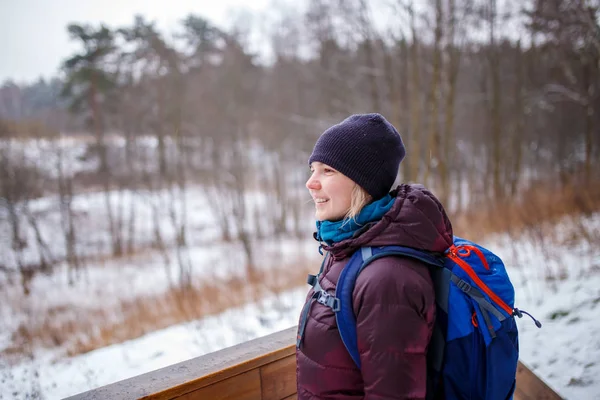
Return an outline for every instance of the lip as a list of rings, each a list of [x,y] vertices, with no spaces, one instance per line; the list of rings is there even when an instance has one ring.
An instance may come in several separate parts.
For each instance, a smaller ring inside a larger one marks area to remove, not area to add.
[[[317,199],[323,199],[321,198],[313,197],[313,202],[314,202],[316,206],[320,206],[325,204],[329,202],[330,199],[325,199],[325,201],[323,202],[317,202]]]

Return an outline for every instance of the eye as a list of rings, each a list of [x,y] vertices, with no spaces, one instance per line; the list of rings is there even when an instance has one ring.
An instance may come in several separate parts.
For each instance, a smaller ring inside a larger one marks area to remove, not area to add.
[[[335,172],[336,171],[330,168],[324,168],[324,173],[330,174]]]

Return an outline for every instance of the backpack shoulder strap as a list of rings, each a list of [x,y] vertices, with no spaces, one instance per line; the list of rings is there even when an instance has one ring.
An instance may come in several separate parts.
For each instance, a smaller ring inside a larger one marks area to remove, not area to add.
[[[385,246],[383,247],[364,247],[354,253],[341,273],[336,286],[336,297],[339,301],[340,306],[339,311],[335,312],[337,325],[342,340],[353,360],[360,370],[361,366],[357,343],[356,319],[353,309],[353,292],[357,278],[360,272],[378,258],[393,256],[410,257],[436,267],[443,267],[443,260],[438,256],[422,251],[411,248],[400,246]]]
[[[308,274],[307,281],[308,284],[313,287],[313,294],[305,303],[302,310],[298,327],[297,340],[296,345],[299,349],[302,341],[308,318],[308,314],[313,303],[315,299],[318,299],[326,295],[331,299],[327,292],[322,289],[319,283],[319,278],[323,271],[328,258],[330,255],[329,251],[324,257],[318,274],[316,275]]]

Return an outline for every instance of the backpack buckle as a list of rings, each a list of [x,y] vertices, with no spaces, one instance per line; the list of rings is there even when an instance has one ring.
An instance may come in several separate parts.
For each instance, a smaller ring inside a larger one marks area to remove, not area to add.
[[[330,294],[323,290],[323,291],[320,292],[320,296],[317,298],[317,302],[330,308],[335,312],[339,312],[341,308],[339,299]]]
[[[472,287],[469,283],[461,279],[457,284],[456,284],[459,289],[465,293],[469,293],[471,291]]]

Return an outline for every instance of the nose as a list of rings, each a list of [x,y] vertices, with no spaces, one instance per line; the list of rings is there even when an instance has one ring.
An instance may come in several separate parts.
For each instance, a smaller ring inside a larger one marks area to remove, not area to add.
[[[307,189],[312,190],[319,190],[321,187],[320,182],[319,180],[315,178],[314,174],[312,174],[310,178],[307,180],[306,185]]]

